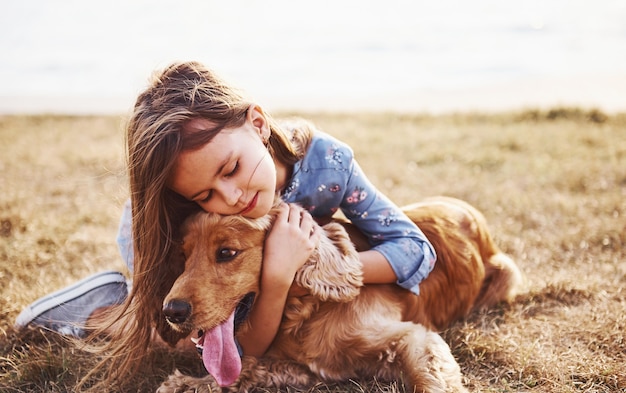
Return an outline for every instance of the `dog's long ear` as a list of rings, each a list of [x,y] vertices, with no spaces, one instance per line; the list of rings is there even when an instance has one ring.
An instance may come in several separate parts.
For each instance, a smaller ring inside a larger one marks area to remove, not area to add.
[[[319,245],[305,265],[296,273],[295,282],[302,287],[309,290],[311,294],[324,301],[348,302],[358,295],[363,284],[362,267],[358,254],[345,230],[340,224],[330,223],[315,229],[323,231]]]
[[[161,304],[173,286],[177,278],[183,273],[185,264],[185,257],[180,243],[176,243],[169,251],[167,274],[161,279],[158,296],[161,298],[160,304]],[[161,307],[155,313],[156,329],[161,338],[171,346],[175,346],[179,340],[187,336],[186,332],[180,332],[173,329],[166,319]]]

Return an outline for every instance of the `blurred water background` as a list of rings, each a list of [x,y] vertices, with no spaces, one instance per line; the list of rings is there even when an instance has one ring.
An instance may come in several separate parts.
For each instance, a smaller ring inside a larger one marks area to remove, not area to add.
[[[450,0],[422,1],[322,0],[305,2],[284,0],[251,1],[181,0],[1,0],[0,28],[0,113],[126,113],[153,70],[177,60],[201,60],[241,87],[266,107],[273,109],[320,110],[388,110],[430,112],[512,109],[561,105],[591,106],[607,111],[626,111],[626,0]]]

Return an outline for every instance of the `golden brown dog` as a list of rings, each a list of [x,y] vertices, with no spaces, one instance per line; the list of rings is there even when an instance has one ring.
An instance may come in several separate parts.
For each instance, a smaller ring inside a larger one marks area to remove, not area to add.
[[[322,226],[327,236],[322,236],[318,249],[296,276],[296,282],[309,291],[310,295],[288,298],[279,333],[264,358],[243,357],[242,371],[231,363],[239,361],[224,355],[223,348],[213,348],[204,340],[205,365],[217,359],[226,362],[224,375],[193,378],[177,372],[161,385],[158,392],[209,391],[218,388],[215,379],[232,391],[247,391],[256,386],[278,388],[288,386],[304,388],[321,380],[329,382],[376,377],[381,380],[403,379],[409,391],[426,392],[464,392],[461,372],[447,345],[437,332],[476,309],[511,299],[522,277],[515,263],[498,249],[489,233],[483,215],[467,203],[455,199],[439,197],[405,207],[404,211],[422,230],[435,247],[438,259],[434,269],[420,287],[419,297],[395,285],[362,285],[361,266],[355,249],[343,226],[333,222]],[[258,290],[264,240],[271,223],[271,215],[256,220],[202,213],[188,219],[184,227],[185,270],[176,281],[164,302],[164,313],[174,328],[186,333],[196,330],[207,332],[232,324],[234,312],[245,296]],[[226,329],[221,336],[232,335],[232,330]],[[243,322],[238,329],[247,329]]]

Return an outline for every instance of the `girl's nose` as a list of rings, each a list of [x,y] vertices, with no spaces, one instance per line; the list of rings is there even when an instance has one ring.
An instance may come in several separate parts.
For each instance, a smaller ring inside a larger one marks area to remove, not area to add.
[[[240,199],[242,194],[242,190],[238,187],[234,186],[224,186],[221,193],[225,202],[229,206],[236,206]]]

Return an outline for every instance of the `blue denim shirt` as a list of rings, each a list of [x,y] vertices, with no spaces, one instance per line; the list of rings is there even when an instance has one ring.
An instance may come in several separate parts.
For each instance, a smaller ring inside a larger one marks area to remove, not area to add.
[[[134,252],[132,238],[132,218],[131,201],[129,198],[124,205],[118,229],[118,233],[116,239],[119,251],[130,272],[133,273],[134,267],[133,261],[134,259]]]
[[[420,229],[393,203],[376,189],[367,178],[354,158],[353,150],[346,144],[325,133],[317,131],[303,159],[295,164],[293,174],[281,196],[284,201],[290,203],[297,203],[309,211],[315,217],[330,216],[339,209],[367,238],[373,250],[380,252],[390,264],[398,278],[397,284],[419,295],[419,283],[426,278],[433,268],[436,260],[436,255],[432,246]],[[122,256],[132,272],[133,266],[133,253],[131,227],[130,202],[126,202],[120,225],[117,240]]]
[[[291,203],[298,203],[314,216],[330,216],[339,209],[367,238],[373,250],[380,252],[391,265],[398,279],[397,284],[419,295],[419,283],[426,278],[434,266],[436,259],[435,251],[420,229],[393,203],[384,195],[378,191],[368,179],[356,161],[352,149],[346,144],[325,133],[317,131],[303,159],[295,164],[293,174],[282,195],[283,201]]]

